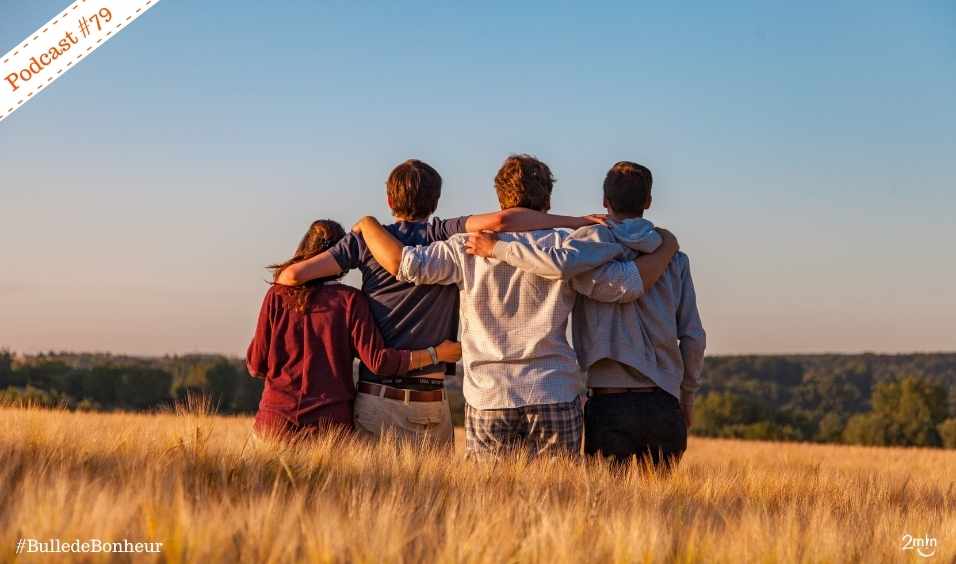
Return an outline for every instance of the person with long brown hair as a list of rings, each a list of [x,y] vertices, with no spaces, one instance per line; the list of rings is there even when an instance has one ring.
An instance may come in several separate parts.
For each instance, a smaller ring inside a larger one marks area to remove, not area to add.
[[[261,435],[296,435],[313,433],[329,426],[351,429],[353,425],[353,403],[356,393],[353,378],[353,361],[356,357],[377,374],[392,376],[431,365],[460,360],[460,344],[449,340],[424,350],[402,350],[387,348],[372,315],[368,301],[361,291],[336,282],[339,275],[313,280],[300,286],[288,287],[273,283],[266,294],[260,312],[256,332],[247,352],[247,366],[251,375],[266,380],[255,423],[255,430]],[[346,235],[341,225],[332,220],[319,220],[312,223],[291,259],[271,266],[274,281],[286,267],[323,253]]]

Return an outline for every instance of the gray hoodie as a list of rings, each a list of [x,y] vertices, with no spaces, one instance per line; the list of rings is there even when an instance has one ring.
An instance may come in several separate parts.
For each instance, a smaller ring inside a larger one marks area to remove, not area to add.
[[[574,346],[581,368],[589,372],[589,387],[627,387],[619,376],[612,381],[601,381],[608,377],[602,372],[591,372],[592,365],[603,359],[610,359],[633,368],[664,390],[685,402],[692,402],[694,393],[699,386],[699,375],[702,368],[706,337],[700,318],[687,255],[679,251],[671,261],[665,272],[652,288],[642,295],[611,288],[599,288],[601,281],[587,273],[574,276],[571,280],[572,287],[580,293],[573,312],[573,328]],[[611,223],[608,227],[598,225],[582,228],[572,233],[571,240],[608,243],[617,242],[625,248],[625,255],[618,260],[632,261],[640,254],[653,252],[662,242],[651,221],[637,218]],[[522,241],[505,242],[495,245],[495,257],[518,268],[540,274],[541,252],[548,252]],[[634,378],[633,386],[641,386],[640,378]]]

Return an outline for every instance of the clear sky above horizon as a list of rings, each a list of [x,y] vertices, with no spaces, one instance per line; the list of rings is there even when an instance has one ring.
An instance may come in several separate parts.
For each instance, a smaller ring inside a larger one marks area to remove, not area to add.
[[[447,217],[497,208],[491,179],[506,154],[528,151],[550,164],[556,175],[555,213],[599,212],[602,175],[615,160],[637,160],[655,171],[654,204],[647,217],[674,230],[691,259],[711,354],[790,352],[894,352],[956,350],[956,199],[956,4],[951,2],[725,3],[450,3],[250,2],[165,0],[0,124],[0,346],[19,351],[86,350],[150,354],[201,352],[244,353],[265,287],[264,265],[288,258],[311,219],[330,216],[348,226],[363,213],[387,218],[383,182],[391,166],[411,156],[427,160],[441,172],[446,183],[437,215]],[[67,0],[1,0],[0,52],[5,52],[69,4]]]

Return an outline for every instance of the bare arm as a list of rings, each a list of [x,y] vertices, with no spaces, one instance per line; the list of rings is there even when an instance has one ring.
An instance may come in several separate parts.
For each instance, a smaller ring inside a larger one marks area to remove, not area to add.
[[[457,284],[461,277],[460,268],[453,249],[447,241],[439,241],[427,246],[405,247],[373,217],[368,216],[361,219],[353,228],[353,232],[362,234],[368,249],[379,264],[399,280],[417,284],[444,285]]]
[[[293,264],[283,269],[276,280],[277,283],[288,286],[297,286],[312,280],[334,276],[341,274],[342,270],[338,263],[330,253],[326,251],[309,259]]]
[[[635,261],[643,281],[643,288],[645,292],[654,286],[667,269],[670,262],[673,257],[679,249],[679,247],[676,237],[670,232],[664,229],[657,228],[658,233],[662,236],[662,244],[652,253],[639,256]]]
[[[363,236],[367,247],[377,262],[391,274],[396,277],[401,262],[403,245],[379,223],[375,217],[365,216],[354,225],[352,231]]]
[[[605,215],[595,214],[581,217],[554,215],[534,210],[523,208],[511,208],[500,211],[469,216],[465,224],[466,232],[492,231],[497,232],[518,232],[557,228],[570,228],[574,229],[593,224],[605,222]]]
[[[449,340],[445,340],[440,344],[435,346],[436,355],[440,363],[457,363],[461,358],[461,346],[459,342]],[[431,355],[427,349],[411,351],[411,358],[408,370],[411,371],[428,366],[433,365]]]

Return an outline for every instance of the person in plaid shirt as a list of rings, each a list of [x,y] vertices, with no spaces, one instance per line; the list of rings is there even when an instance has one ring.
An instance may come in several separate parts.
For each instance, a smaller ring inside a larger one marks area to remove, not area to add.
[[[678,247],[675,238],[662,230],[665,242],[657,252],[629,261],[614,261],[625,252],[620,244],[574,240],[569,229],[553,229],[501,234],[499,240],[525,240],[550,251],[539,258],[561,267],[561,276],[550,280],[523,271],[497,260],[473,256],[467,249],[468,235],[457,235],[429,245],[404,246],[373,217],[365,217],[353,229],[361,234],[377,262],[400,280],[418,284],[456,285],[459,291],[462,348],[465,373],[464,392],[466,403],[466,448],[470,455],[494,454],[521,447],[533,456],[546,453],[580,453],[584,417],[579,400],[586,384],[566,335],[568,321],[577,293],[587,293],[592,299],[609,302],[637,299],[661,275]],[[554,180],[546,164],[528,155],[514,155],[505,160],[494,181],[502,209],[522,207],[543,212],[549,210]],[[589,281],[577,287],[582,274]]]

